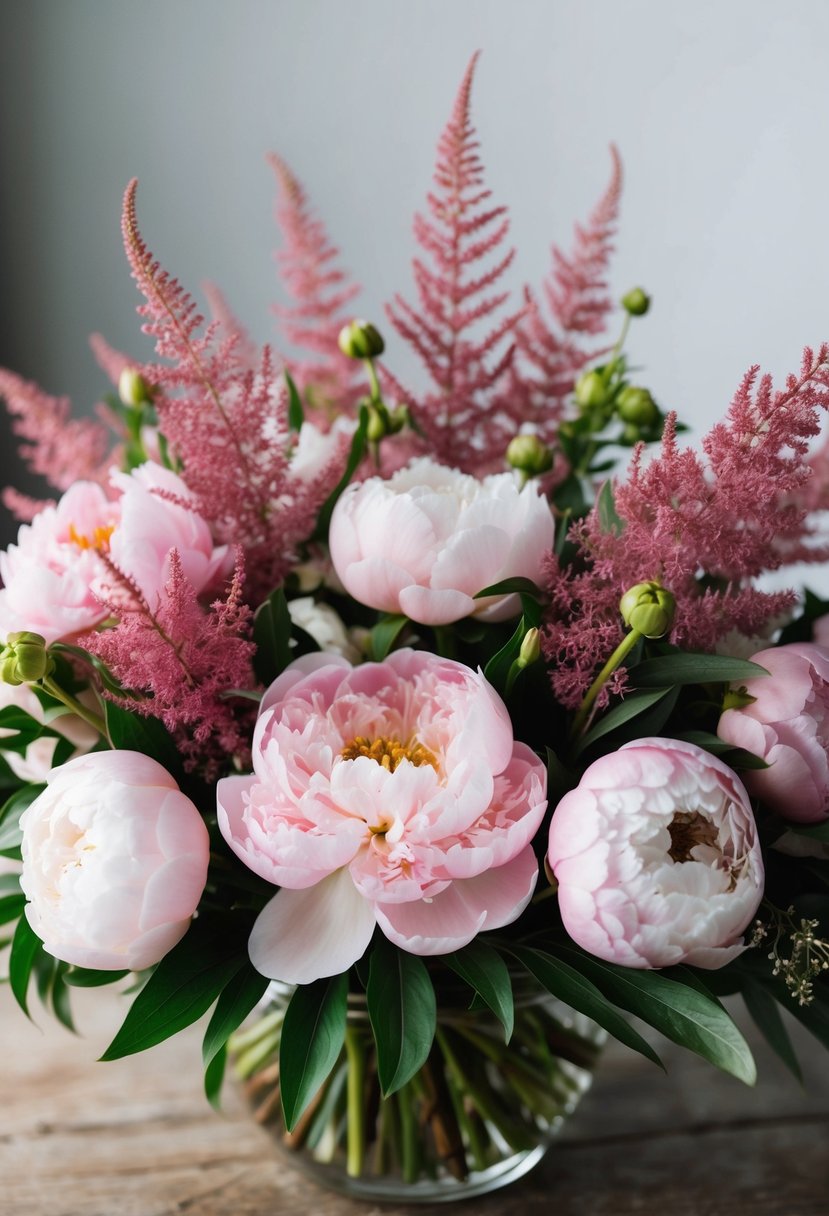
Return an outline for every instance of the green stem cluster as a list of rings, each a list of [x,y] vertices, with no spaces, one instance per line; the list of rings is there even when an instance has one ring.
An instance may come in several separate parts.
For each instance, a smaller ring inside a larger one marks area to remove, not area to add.
[[[279,1102],[278,1050],[281,1014],[268,1013],[232,1042],[236,1070],[242,1077],[258,1119],[275,1130],[283,1143],[317,1170],[343,1172],[353,1179],[395,1179],[409,1185],[424,1179],[454,1179],[461,1182],[543,1142],[575,1104],[599,1050],[595,1039],[567,1027],[555,1002],[545,996],[516,1007],[515,1028],[510,1044],[505,1043],[502,1026],[487,1013],[462,1009],[439,1014],[436,1036],[427,1062],[401,1089],[387,1097],[381,1096],[374,1043],[368,1021],[361,1013],[350,1012],[344,1047],[333,1069],[291,1133],[285,1130]]]

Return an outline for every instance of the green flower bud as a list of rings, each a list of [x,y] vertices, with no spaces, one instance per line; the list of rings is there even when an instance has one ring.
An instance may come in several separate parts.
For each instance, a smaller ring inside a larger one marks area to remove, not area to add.
[[[512,439],[506,451],[506,460],[511,467],[531,477],[541,474],[551,469],[553,465],[553,453],[535,434],[519,434]]]
[[[26,683],[35,683],[51,673],[54,668],[54,661],[49,655],[45,640],[41,635],[31,632],[25,631],[8,634],[6,645],[0,653],[0,676],[3,682],[16,686]]]
[[[379,443],[384,437],[390,433],[390,420],[388,411],[383,403],[368,403],[368,419],[366,437],[370,443]]]
[[[538,628],[530,628],[523,638],[518,657],[516,661],[518,667],[522,670],[534,663],[541,657],[540,637]]]
[[[362,359],[372,359],[382,354],[385,348],[384,340],[376,327],[367,321],[358,319],[351,322],[342,328],[339,334],[338,343],[341,352],[349,358]]]
[[[617,408],[620,419],[624,422],[645,429],[654,427],[660,419],[661,415],[657,405],[648,389],[636,386],[626,386],[619,394],[617,401]]]
[[[151,389],[146,380],[134,368],[128,367],[121,372],[118,384],[118,392],[120,400],[125,406],[136,408],[150,402],[151,398]]]
[[[730,709],[742,709],[755,702],[757,698],[747,692],[745,686],[735,689],[731,689],[726,692],[723,699],[722,707],[723,711]]]
[[[599,408],[605,405],[608,399],[608,390],[604,377],[598,372],[594,370],[583,373],[575,383],[575,395],[576,401],[580,408],[585,409]]]
[[[626,624],[632,629],[651,639],[660,638],[667,634],[672,626],[676,607],[673,595],[658,582],[654,580],[633,585],[622,597],[619,604],[619,610]]]
[[[650,308],[651,299],[642,288],[637,287],[627,292],[621,299],[622,305],[629,315],[634,316],[641,316],[646,314]]]

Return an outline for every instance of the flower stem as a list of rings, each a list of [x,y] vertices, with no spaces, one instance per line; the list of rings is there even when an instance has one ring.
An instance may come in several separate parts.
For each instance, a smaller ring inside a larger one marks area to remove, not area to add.
[[[43,688],[49,695],[72,711],[76,715],[84,720],[106,739],[108,734],[104,718],[85,706],[81,702],[64,691],[50,677],[44,677],[41,682]]]
[[[578,710],[570,728],[569,737],[571,741],[577,739],[584,729],[597,697],[612,674],[630,653],[643,634],[635,629],[631,629],[614,651],[590,686]]]
[[[360,1031],[349,1025],[346,1030],[345,1043],[348,1065],[347,1092],[347,1172],[349,1176],[357,1178],[362,1176],[365,1152],[365,1119],[364,1096],[366,1066],[365,1053]]]

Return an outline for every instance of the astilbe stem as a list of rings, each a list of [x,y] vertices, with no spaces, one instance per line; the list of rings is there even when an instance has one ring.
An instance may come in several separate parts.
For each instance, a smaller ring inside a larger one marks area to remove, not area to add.
[[[251,577],[247,590],[252,599],[265,595],[290,567],[297,545],[311,534],[320,507],[338,478],[346,453],[340,449],[312,481],[292,477],[290,467],[291,441],[285,383],[268,347],[263,348],[253,371],[239,354],[240,332],[222,338],[219,321],[205,327],[192,298],[156,261],[139,234],[135,208],[136,181],[126,191],[122,221],[125,248],[135,281],[146,300],[137,310],[146,319],[143,329],[155,339],[157,353],[168,362],[138,369],[153,387],[160,428],[182,467],[182,475],[219,540],[242,545]]]
[[[413,262],[418,305],[411,304],[398,294],[386,311],[396,330],[422,359],[434,387],[413,402],[415,416],[433,454],[441,461],[469,471],[477,471],[501,460],[515,427],[505,415],[497,393],[513,356],[512,336],[522,310],[504,312],[510,294],[499,283],[514,259],[514,249],[503,250],[509,227],[506,206],[491,204],[470,114],[471,87],[479,53],[474,54],[467,67],[451,115],[439,141],[434,190],[426,196],[430,217],[418,213],[414,222],[414,235],[424,254]]]
[[[315,215],[304,188],[283,159],[272,152],[267,159],[277,179],[278,193],[275,216],[283,237],[283,247],[275,254],[281,278],[292,302],[275,308],[285,338],[314,357],[291,361],[291,374],[309,405],[321,406],[321,421],[352,409],[360,394],[359,371],[354,362],[343,355],[337,345],[338,332],[350,317],[347,307],[361,291],[359,285],[350,282],[348,276],[338,265],[339,251],[332,243],[322,223]]]
[[[675,415],[668,415],[660,454],[645,465],[643,445],[634,451],[627,480],[615,485],[615,507],[623,530],[604,531],[598,508],[571,529],[570,538],[580,550],[579,559],[565,570],[554,557],[549,563],[547,581],[552,603],[543,636],[544,651],[553,668],[553,688],[562,704],[577,708],[597,669],[620,642],[624,631],[618,609],[620,595],[641,580],[658,578],[677,600],[671,641],[687,649],[711,651],[731,630],[752,638],[796,606],[794,591],[764,592],[748,581],[790,562],[827,560],[829,547],[811,545],[812,532],[806,503],[798,501],[809,481],[808,443],[819,431],[819,411],[829,407],[829,345],[815,351],[805,349],[799,374],[788,376],[785,388],[775,392],[771,379],[750,368],[734,396],[725,421],[715,425],[702,442],[703,455],[678,447]],[[624,688],[625,676],[622,668],[605,688],[603,698]],[[708,575],[709,585],[700,583],[701,573]]]

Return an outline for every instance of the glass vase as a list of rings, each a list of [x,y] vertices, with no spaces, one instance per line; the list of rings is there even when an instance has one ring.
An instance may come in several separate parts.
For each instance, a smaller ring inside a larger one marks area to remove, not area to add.
[[[253,1021],[233,1042],[235,1066],[256,1119],[267,1128],[294,1165],[325,1187],[359,1199],[413,1203],[472,1198],[518,1180],[539,1162],[588,1087],[605,1034],[596,1025],[546,993],[522,983],[516,985],[514,1031],[507,1045],[502,1025],[486,1006],[469,1008],[469,988],[439,993],[436,1037],[426,1063],[401,1090],[384,1099],[376,1072],[374,1045],[363,993],[350,995],[345,1046],[331,1073],[291,1133],[285,1129],[280,1101],[278,1056],[281,1024],[293,989],[272,983]]]

